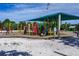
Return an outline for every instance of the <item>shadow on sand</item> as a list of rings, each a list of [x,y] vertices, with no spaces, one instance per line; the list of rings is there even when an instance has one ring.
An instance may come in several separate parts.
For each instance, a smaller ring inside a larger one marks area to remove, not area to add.
[[[15,50],[9,51],[5,51],[1,50],[0,52],[0,56],[20,56],[18,55],[25,56],[33,56],[27,52],[19,52]]]
[[[79,38],[69,37],[65,37],[67,38],[61,38],[61,42],[59,43],[64,43],[66,45],[72,46],[72,47],[76,46],[79,47]]]

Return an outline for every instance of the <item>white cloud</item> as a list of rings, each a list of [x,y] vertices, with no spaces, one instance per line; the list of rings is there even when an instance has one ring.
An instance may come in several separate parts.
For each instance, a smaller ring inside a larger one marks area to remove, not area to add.
[[[78,13],[79,7],[78,9],[79,5],[75,5],[77,6],[73,5],[71,6],[70,4],[70,6],[66,4],[52,4],[49,6],[49,10],[46,10],[47,5],[46,7],[46,5],[39,7],[32,8],[28,8],[26,7],[30,7],[24,4],[15,4],[15,8],[17,8],[15,10],[11,10],[7,12],[0,12],[0,20],[4,20],[4,19],[8,18],[12,20],[19,21],[24,20],[28,20],[33,18],[37,18],[45,15],[52,14],[57,12],[61,12],[59,11],[73,14],[78,15],[79,11]],[[19,11],[18,8],[21,8]],[[66,6],[68,7],[65,7]]]
[[[34,18],[41,17],[42,15],[42,14],[46,13],[46,10],[30,10],[25,9],[21,10],[18,11],[16,10],[17,11],[4,12],[0,12],[0,17],[1,15],[0,20],[3,19],[3,20],[7,18],[11,19],[12,21],[12,19],[16,21],[16,20],[19,21],[24,20],[28,20]]]

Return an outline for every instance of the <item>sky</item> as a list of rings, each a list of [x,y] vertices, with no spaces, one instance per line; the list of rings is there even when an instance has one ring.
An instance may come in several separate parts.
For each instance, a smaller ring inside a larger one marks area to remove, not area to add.
[[[26,21],[32,19],[39,18],[43,16],[52,14],[56,13],[61,12],[74,15],[79,16],[79,3],[50,3],[48,7],[47,5],[47,3],[0,3],[0,20],[2,21],[6,19],[6,18],[10,18],[9,19],[17,22],[22,21]],[[71,21],[63,21],[63,23],[67,22],[70,23],[75,24],[79,23],[79,20],[75,20],[77,21],[73,20]],[[48,8],[48,11],[47,9]]]

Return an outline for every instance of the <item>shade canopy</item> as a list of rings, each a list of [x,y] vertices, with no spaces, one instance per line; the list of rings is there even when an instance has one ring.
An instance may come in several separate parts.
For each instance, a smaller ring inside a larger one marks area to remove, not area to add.
[[[72,15],[64,13],[55,13],[57,14],[53,14],[45,16],[38,18],[30,20],[31,21],[40,21],[49,20],[50,21],[54,20],[58,20],[58,15],[61,15],[61,19],[62,21],[65,20],[72,20],[79,19],[79,16]]]

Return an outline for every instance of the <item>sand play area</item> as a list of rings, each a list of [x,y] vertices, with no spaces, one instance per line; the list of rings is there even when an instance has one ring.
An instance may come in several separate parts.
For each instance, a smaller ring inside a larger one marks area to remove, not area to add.
[[[71,38],[62,38],[61,40],[57,39],[46,40],[44,39],[35,39],[21,38],[0,38],[0,51],[10,51],[15,50],[19,52],[26,52],[30,55],[28,56],[32,55],[30,56],[79,56],[79,42],[78,38],[73,38],[69,37]]]

